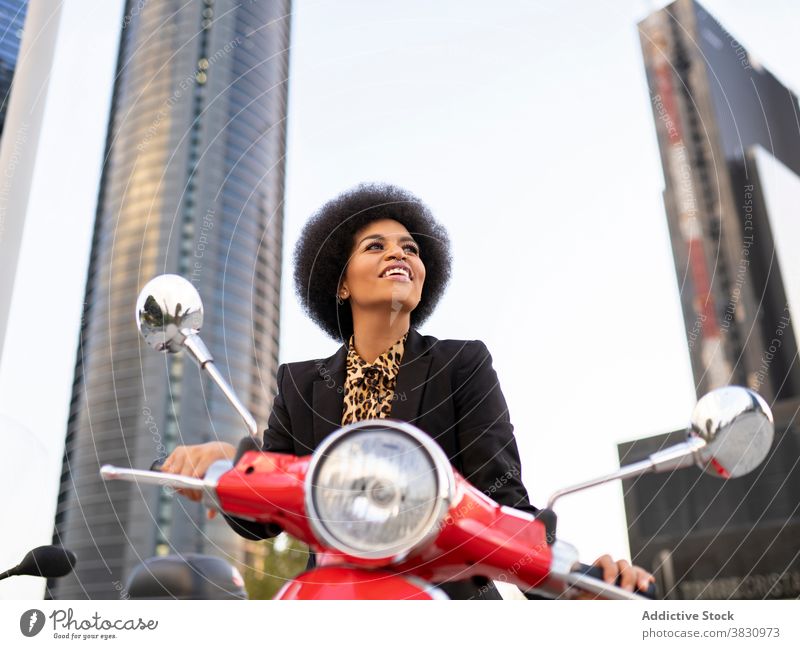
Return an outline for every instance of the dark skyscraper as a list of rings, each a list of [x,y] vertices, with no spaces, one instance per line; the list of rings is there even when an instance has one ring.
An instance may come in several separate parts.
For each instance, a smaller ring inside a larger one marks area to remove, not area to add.
[[[54,536],[77,553],[79,560],[75,574],[56,583],[51,591],[58,598],[117,598],[131,568],[147,557],[170,552],[201,552],[223,556],[234,564],[245,559],[246,545],[219,519],[207,522],[200,506],[157,489],[101,481],[97,472],[103,463],[145,468],[176,445],[220,439],[234,443],[245,434],[241,421],[218,390],[187,357],[158,355],[140,341],[133,317],[138,290],[155,275],[175,272],[193,281],[204,300],[206,315],[202,334],[219,367],[262,426],[267,420],[277,366],[290,11],[290,0],[212,0],[143,2],[128,0],[125,11],[85,299]]]
[[[773,160],[796,177],[800,177],[800,138],[798,97],[758,63],[712,16],[693,0],[679,0],[641,21],[640,34],[666,184],[664,195],[697,395],[724,384],[742,384],[756,389],[768,400],[800,396],[800,365],[797,358],[797,331],[790,321],[791,304],[780,265],[789,261],[777,255],[773,231],[791,215],[766,206],[780,197],[767,195],[761,178],[763,170],[755,159]]]
[[[797,357],[798,281],[791,269],[800,237],[796,208],[800,195],[800,138],[798,97],[755,60],[714,18],[692,0],[679,0],[650,15],[639,27],[665,178],[664,196],[697,395],[726,384],[746,385],[762,393],[774,411],[776,435],[764,464],[745,476],[727,481],[693,470],[642,476],[623,485],[632,559],[658,575],[666,598],[697,599],[794,599],[800,596],[800,556],[797,542],[800,526],[796,494],[800,488],[799,454],[800,368]],[[619,445],[620,462],[630,463],[686,438],[684,430]]]
[[[23,26],[27,10],[27,0],[0,0],[0,138],[2,135],[4,122],[21,40]]]

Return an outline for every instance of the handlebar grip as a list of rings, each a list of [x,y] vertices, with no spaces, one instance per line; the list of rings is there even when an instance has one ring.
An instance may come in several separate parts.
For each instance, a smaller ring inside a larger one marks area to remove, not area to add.
[[[163,458],[156,458],[152,463],[149,469],[151,471],[160,471],[166,458],[161,457]]]
[[[593,577],[602,581],[603,579],[603,570],[598,566],[589,565],[580,563],[575,567],[574,572]],[[642,591],[635,587],[633,592],[649,599],[656,599],[656,584],[651,582],[646,590]],[[616,585],[619,586],[620,582],[620,577],[618,577],[616,581]]]

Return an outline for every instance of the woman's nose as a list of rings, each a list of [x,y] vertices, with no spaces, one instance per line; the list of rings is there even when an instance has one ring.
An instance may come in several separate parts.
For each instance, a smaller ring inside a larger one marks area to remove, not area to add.
[[[403,259],[406,256],[403,247],[399,244],[398,244],[388,246],[386,253],[387,258]]]

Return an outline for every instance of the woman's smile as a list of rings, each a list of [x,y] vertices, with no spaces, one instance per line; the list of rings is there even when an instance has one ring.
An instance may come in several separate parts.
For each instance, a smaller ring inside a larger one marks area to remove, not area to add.
[[[387,279],[394,278],[399,278],[402,280],[410,281],[413,277],[413,273],[409,265],[404,262],[397,262],[389,264],[384,269],[378,277]]]

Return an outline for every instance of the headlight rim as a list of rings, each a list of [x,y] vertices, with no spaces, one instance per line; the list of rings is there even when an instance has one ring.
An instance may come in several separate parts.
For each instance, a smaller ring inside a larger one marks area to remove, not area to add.
[[[408,422],[387,418],[366,420],[351,423],[338,429],[325,438],[315,450],[309,463],[304,484],[306,514],[313,533],[323,544],[353,559],[388,562],[392,564],[402,562],[439,533],[441,523],[455,500],[457,488],[454,471],[445,453],[430,435]],[[322,522],[314,502],[314,486],[321,463],[326,459],[329,450],[344,438],[369,428],[386,429],[406,434],[420,444],[423,450],[427,452],[435,468],[437,480],[436,502],[424,531],[389,554],[386,550],[364,551],[352,547],[335,537]]]

